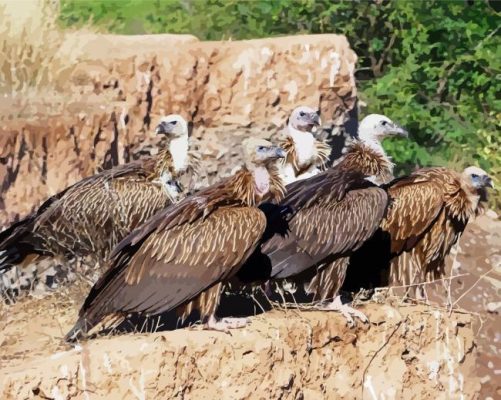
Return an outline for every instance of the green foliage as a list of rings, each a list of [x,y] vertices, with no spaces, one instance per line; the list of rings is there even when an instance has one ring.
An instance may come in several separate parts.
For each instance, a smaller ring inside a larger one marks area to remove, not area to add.
[[[498,187],[501,183],[501,128],[501,70],[500,15],[488,1],[445,1],[441,0],[415,1],[396,0],[390,1],[272,0],[188,0],[174,1],[104,0],[88,2],[63,0],[60,19],[65,26],[90,22],[106,30],[121,33],[191,33],[204,40],[239,39],[302,33],[341,33],[346,35],[359,57],[357,76],[361,90],[361,96],[368,104],[368,112],[384,113],[408,128],[413,140],[406,143],[399,141],[385,144],[397,163],[407,170],[415,166],[444,164],[459,168],[473,163],[493,173]],[[501,196],[497,196],[496,205],[501,206]]]

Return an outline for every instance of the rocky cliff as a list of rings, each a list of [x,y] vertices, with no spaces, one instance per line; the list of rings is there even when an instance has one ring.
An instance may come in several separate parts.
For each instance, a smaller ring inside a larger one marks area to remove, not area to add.
[[[275,131],[283,126],[290,111],[296,106],[302,104],[318,107],[327,126],[344,126],[355,111],[356,93],[354,74],[356,58],[345,37],[336,35],[302,36],[235,42],[201,42],[189,35],[116,36],[74,33],[69,35],[59,51],[59,57],[71,60],[71,65],[62,70],[55,81],[56,91],[32,96],[16,96],[0,100],[0,226],[16,219],[28,212],[45,198],[97,170],[128,161],[144,141],[150,140],[155,123],[162,114],[179,113],[194,123],[195,136],[200,128],[231,126],[233,131],[246,127]]]

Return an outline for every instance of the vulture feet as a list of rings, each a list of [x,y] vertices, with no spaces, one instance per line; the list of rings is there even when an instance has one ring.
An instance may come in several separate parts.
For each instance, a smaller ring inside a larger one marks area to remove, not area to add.
[[[332,302],[325,305],[321,305],[317,308],[320,310],[327,311],[337,311],[341,313],[345,318],[349,327],[355,327],[355,322],[354,318],[358,318],[364,323],[370,322],[366,315],[350,306],[342,303],[341,296],[336,296]]]
[[[249,323],[249,318],[226,318],[218,319],[213,315],[211,315],[208,320],[204,328],[204,329],[211,330],[219,331],[229,333],[231,329],[237,329],[246,327]]]

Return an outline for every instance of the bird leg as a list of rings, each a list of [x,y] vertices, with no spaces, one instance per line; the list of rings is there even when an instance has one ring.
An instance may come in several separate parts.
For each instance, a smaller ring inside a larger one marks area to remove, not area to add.
[[[360,319],[363,323],[368,323],[369,321],[366,315],[359,311],[353,308],[347,304],[343,304],[340,295],[337,295],[333,301],[325,305],[319,305],[317,309],[324,311],[338,311],[346,318],[348,327],[353,327],[355,325],[354,317]]]
[[[213,314],[212,314],[205,325],[204,329],[211,330],[219,331],[223,332],[228,333],[230,329],[236,329],[246,327],[249,323],[248,318],[223,318],[219,319]]]

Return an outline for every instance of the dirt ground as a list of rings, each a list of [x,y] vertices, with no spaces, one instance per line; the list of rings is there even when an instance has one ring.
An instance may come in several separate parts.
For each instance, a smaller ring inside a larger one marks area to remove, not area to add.
[[[250,327],[229,334],[200,330],[200,326],[168,332],[141,333],[95,339],[73,349],[60,344],[62,333],[68,329],[75,315],[76,307],[66,306],[62,297],[27,301],[16,306],[16,316],[9,318],[8,329],[2,333],[2,379],[0,390],[2,399],[42,398],[46,399],[93,398],[180,398],[262,399],[269,398],[298,399],[373,398],[374,392],[389,398],[430,398],[437,393],[443,393],[437,398],[447,398],[447,392],[456,397],[471,398],[481,385],[475,375],[475,350],[472,332],[472,317],[467,314],[455,312],[450,316],[425,306],[369,305],[360,308],[373,320],[372,326],[360,325],[353,329],[347,328],[339,315],[316,311],[276,310],[253,317]],[[23,316],[23,321],[12,321]]]
[[[224,398],[265,398],[259,395],[268,390],[276,398],[374,398],[371,393],[379,393],[387,398],[448,398],[455,397],[493,399],[501,397],[501,326],[499,317],[501,278],[501,223],[490,214],[478,218],[467,230],[461,239],[452,274],[451,296],[456,310],[449,315],[444,298],[433,294],[444,290],[441,284],[429,288],[430,303],[439,302],[440,306],[430,305],[403,304],[398,298],[387,299],[382,305],[372,301],[358,306],[370,317],[371,325],[349,329],[338,314],[278,309],[252,317],[252,325],[231,335],[202,331],[199,325],[170,332],[150,321],[138,328],[141,332],[98,338],[78,349],[71,349],[60,340],[75,321],[78,309],[89,287],[88,283],[80,282],[43,298],[25,297],[12,306],[2,305],[0,311],[3,328],[0,334],[0,369],[2,398],[151,398],[156,396],[182,398],[198,398],[203,395]],[[304,342],[324,340],[318,351],[304,351]],[[82,369],[82,362],[92,363],[92,379]],[[197,373],[189,359],[208,364]],[[251,369],[243,360],[246,351],[253,352]],[[261,342],[272,347],[263,353],[255,349]],[[143,387],[143,392],[126,383],[127,379]],[[142,375],[145,369],[159,376],[146,378]],[[221,374],[225,371],[233,377],[229,384]],[[436,373],[436,386],[429,386],[430,377]],[[313,375],[323,373],[322,385]],[[383,351],[375,343],[388,343]],[[103,357],[111,359],[100,364],[97,360]],[[145,355],[141,349],[153,347]],[[400,339],[391,340],[396,331]],[[179,370],[181,362],[189,363]],[[280,332],[273,340],[272,332]],[[328,335],[328,339],[319,339],[323,335]],[[363,387],[367,390],[356,394]]]
[[[451,296],[455,305],[472,313],[476,313],[479,317],[475,326],[476,340],[478,348],[477,372],[481,379],[482,387],[479,398],[501,398],[501,320],[500,316],[501,308],[501,222],[493,217],[492,212],[485,216],[479,217],[476,222],[469,226],[460,240],[460,248],[451,275],[465,275],[452,280],[451,291]],[[439,300],[432,297],[432,301]],[[450,262],[454,262],[452,256]]]

